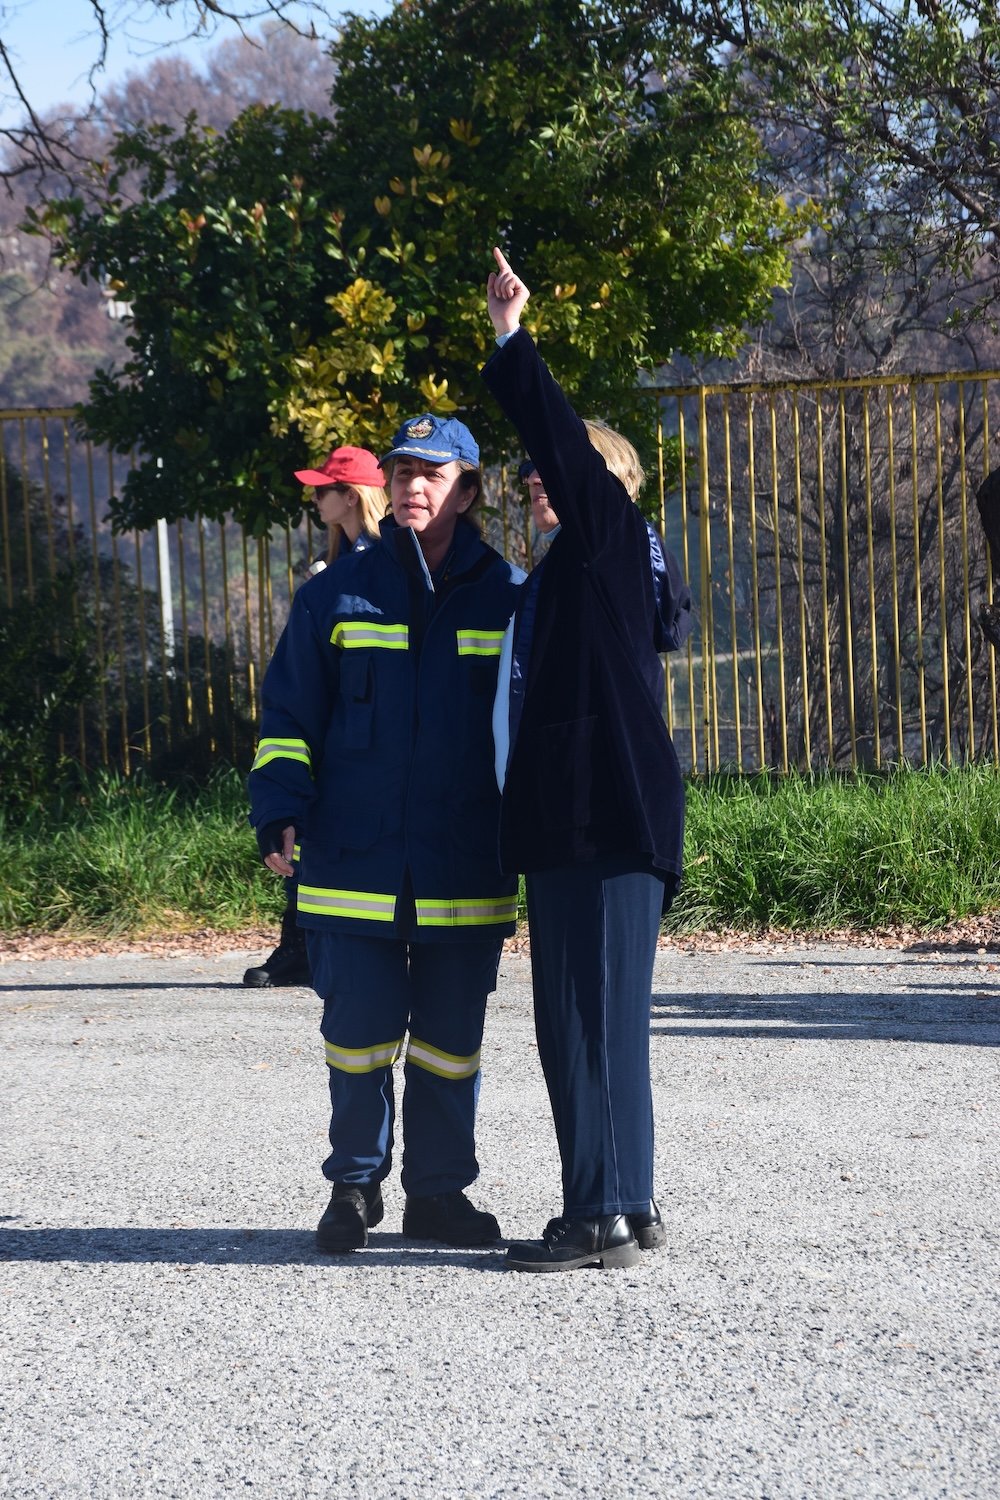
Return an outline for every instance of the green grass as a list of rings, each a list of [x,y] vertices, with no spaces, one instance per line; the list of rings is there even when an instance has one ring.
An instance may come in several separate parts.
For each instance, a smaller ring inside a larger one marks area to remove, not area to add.
[[[1000,774],[989,766],[958,770],[902,770],[879,776],[718,777],[689,783],[685,883],[668,921],[673,930],[779,928],[799,931],[908,925],[926,929],[1000,908]],[[247,822],[243,777],[227,769],[202,787],[167,788],[143,777],[90,776],[79,791],[26,820],[0,819],[6,869],[0,888],[0,932],[134,936],[208,928],[232,932],[276,924],[283,904],[283,884],[263,869]]]
[[[689,784],[684,886],[668,921],[673,931],[711,928],[812,930],[910,925],[930,929],[1000,907],[1000,776],[992,766],[959,769],[898,770],[884,774],[718,777]]]
[[[204,928],[231,931],[276,924],[284,902],[283,883],[263,868],[246,818],[247,806],[243,777],[225,770],[203,787],[168,788],[140,777],[129,780],[112,774],[88,776],[82,790],[21,826],[0,820],[0,837],[7,852],[7,866],[0,890],[0,930],[7,932],[59,932],[76,935],[135,936]]]

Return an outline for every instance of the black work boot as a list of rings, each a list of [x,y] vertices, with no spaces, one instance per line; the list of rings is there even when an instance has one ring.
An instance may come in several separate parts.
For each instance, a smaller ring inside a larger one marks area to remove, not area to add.
[[[651,1199],[648,1210],[627,1215],[632,1231],[641,1250],[661,1249],[666,1243],[667,1237],[661,1214],[655,1199]]]
[[[367,1244],[368,1229],[380,1223],[384,1215],[380,1183],[363,1184],[335,1183],[329,1203],[317,1227],[316,1236],[317,1248],[327,1253],[343,1253],[362,1248]]]
[[[295,986],[311,986],[311,976],[306,945],[305,932],[296,926],[296,909],[294,904],[289,904],[283,912],[279,944],[261,966],[248,968],[243,977],[243,985],[250,987]]]
[[[476,1209],[462,1191],[455,1191],[429,1196],[406,1196],[402,1225],[403,1236],[416,1239],[435,1240],[457,1247],[475,1247],[494,1243],[501,1238],[498,1222],[492,1214]]]

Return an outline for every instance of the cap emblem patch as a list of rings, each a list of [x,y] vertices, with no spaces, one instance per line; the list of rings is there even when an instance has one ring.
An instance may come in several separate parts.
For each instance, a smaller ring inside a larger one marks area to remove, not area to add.
[[[406,437],[412,439],[422,439],[428,436],[433,430],[433,422],[428,418],[424,418],[408,425],[406,429]]]

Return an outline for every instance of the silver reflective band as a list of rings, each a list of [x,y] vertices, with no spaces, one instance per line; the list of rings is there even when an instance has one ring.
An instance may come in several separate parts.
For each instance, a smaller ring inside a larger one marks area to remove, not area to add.
[[[336,622],[331,635],[331,643],[344,649],[375,648],[406,650],[408,646],[408,626],[403,623],[381,625],[373,622],[348,620]]]
[[[517,901],[516,894],[498,898],[433,899],[416,897],[415,904],[418,926],[462,926],[485,925],[515,921]]]
[[[395,895],[299,885],[297,903],[299,911],[326,916],[353,917],[376,921],[393,921],[396,900]]]
[[[499,657],[505,631],[499,630],[460,629],[456,632],[459,655],[495,656]]]
[[[415,1038],[411,1037],[406,1052],[406,1062],[424,1069],[440,1077],[458,1080],[473,1077],[479,1071],[481,1054],[479,1050],[471,1056],[461,1056],[447,1053]]]
[[[328,1041],[325,1042],[325,1055],[327,1064],[332,1068],[349,1073],[364,1073],[391,1066],[401,1054],[403,1037],[395,1041],[362,1048],[348,1048],[338,1046]]]
[[[275,759],[284,758],[298,761],[311,770],[311,757],[308,745],[304,740],[285,738],[266,738],[259,742],[251,770],[258,770]]]

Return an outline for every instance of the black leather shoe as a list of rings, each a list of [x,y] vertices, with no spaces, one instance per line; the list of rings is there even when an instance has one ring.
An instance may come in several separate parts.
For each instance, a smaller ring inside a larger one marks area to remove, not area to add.
[[[651,1200],[648,1210],[637,1213],[631,1213],[627,1216],[637,1242],[642,1250],[661,1249],[666,1243],[667,1237],[659,1208],[655,1200]]]
[[[457,1247],[473,1247],[494,1243],[501,1238],[498,1222],[492,1214],[476,1209],[462,1191],[455,1191],[429,1196],[410,1196],[406,1198],[402,1223],[403,1236],[416,1239],[435,1240]]]
[[[338,1182],[333,1187],[329,1203],[317,1227],[316,1236],[317,1247],[327,1253],[343,1253],[362,1248],[367,1244],[368,1228],[377,1226],[385,1214],[379,1183],[359,1185]]]
[[[279,944],[261,966],[248,968],[243,975],[243,984],[248,987],[311,986],[311,975],[304,935],[300,931],[292,942]]]
[[[514,1270],[532,1272],[556,1272],[591,1266],[609,1269],[633,1265],[641,1259],[641,1250],[626,1215],[612,1215],[585,1219],[556,1218],[549,1222],[540,1241],[515,1242],[507,1249],[506,1264]]]

